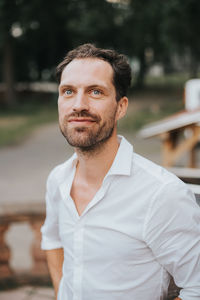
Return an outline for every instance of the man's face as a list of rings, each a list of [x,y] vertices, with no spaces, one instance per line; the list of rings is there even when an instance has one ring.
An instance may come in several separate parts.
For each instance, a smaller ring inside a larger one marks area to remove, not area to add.
[[[75,147],[83,149],[89,149],[109,139],[116,130],[116,122],[118,118],[118,114],[117,114],[119,105],[116,101],[116,93],[115,88],[112,82],[113,76],[113,70],[109,63],[99,59],[93,58],[86,58],[84,59],[76,59],[66,66],[62,73],[61,80],[59,87],[59,96],[58,100],[59,120],[60,128],[62,133],[70,144]]]

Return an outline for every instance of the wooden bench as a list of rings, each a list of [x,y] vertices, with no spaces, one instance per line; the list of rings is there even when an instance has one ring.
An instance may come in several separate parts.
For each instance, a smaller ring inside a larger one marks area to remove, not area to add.
[[[200,140],[200,109],[196,109],[198,110],[188,111],[184,110],[160,121],[152,123],[144,127],[138,132],[138,136],[142,138],[146,138],[157,137],[161,138],[163,148],[162,152],[163,160],[163,166],[168,167],[174,166],[176,162],[184,153],[188,152],[190,157],[189,163],[189,167],[193,168],[197,166],[196,161],[195,153],[196,147]]]
[[[168,167],[167,169],[178,177],[186,183],[187,183],[188,187],[192,190],[195,195],[197,203],[200,205],[200,169],[189,168],[175,167]]]
[[[200,185],[200,169],[198,168],[193,168],[175,167],[167,167],[168,170],[173,173],[182,180],[187,183],[193,184]]]

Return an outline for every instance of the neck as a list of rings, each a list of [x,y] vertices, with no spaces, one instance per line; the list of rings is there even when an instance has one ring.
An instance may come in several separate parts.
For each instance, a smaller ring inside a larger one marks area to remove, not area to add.
[[[115,132],[108,140],[94,148],[87,151],[86,150],[82,151],[83,150],[75,148],[76,154],[77,152],[78,160],[77,171],[81,177],[84,177],[88,182],[93,183],[99,181],[97,182],[102,182],[104,178],[111,166],[117,153],[117,152],[119,145],[116,133]]]

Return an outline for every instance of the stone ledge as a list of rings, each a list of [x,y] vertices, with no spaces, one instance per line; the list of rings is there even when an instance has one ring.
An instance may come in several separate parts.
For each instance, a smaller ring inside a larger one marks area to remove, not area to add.
[[[24,222],[32,220],[37,221],[35,220],[40,220],[45,218],[45,204],[37,202],[38,203],[32,203],[30,204],[24,203],[8,205],[1,205],[0,214],[0,224],[6,224],[14,222]]]
[[[13,289],[19,287],[28,285],[35,286],[47,286],[52,287],[52,285],[51,280],[49,275],[45,275],[35,276],[30,274],[24,273],[21,274],[15,275],[5,278],[0,279],[0,290],[4,290]]]

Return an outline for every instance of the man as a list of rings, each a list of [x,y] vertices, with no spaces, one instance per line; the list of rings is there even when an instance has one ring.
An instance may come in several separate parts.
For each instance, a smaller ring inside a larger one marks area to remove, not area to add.
[[[57,74],[59,82],[59,92],[58,105],[60,130],[69,143],[74,147],[75,153],[69,160],[55,168],[48,177],[46,199],[47,211],[46,220],[42,228],[42,248],[46,250],[48,265],[58,300],[134,300],[138,299],[151,300],[166,299],[170,275],[172,275],[177,285],[182,288],[178,299],[187,300],[200,299],[200,212],[192,194],[180,180],[162,168],[134,153],[131,145],[122,137],[117,135],[117,121],[125,115],[128,106],[127,89],[131,80],[131,69],[125,58],[114,51],[97,48],[90,44],[85,44],[69,52],[65,58],[57,68]]]

